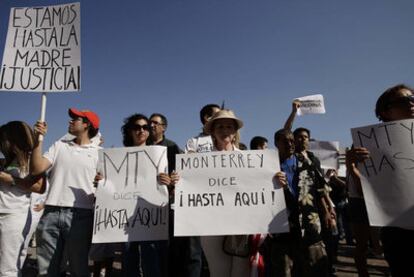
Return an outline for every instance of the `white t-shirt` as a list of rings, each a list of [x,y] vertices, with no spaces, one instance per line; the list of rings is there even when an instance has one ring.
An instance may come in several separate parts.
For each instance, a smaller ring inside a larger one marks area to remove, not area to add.
[[[189,139],[186,144],[185,149],[185,153],[193,152],[198,153],[200,153],[211,152],[213,148],[213,143],[212,139],[210,135],[200,134],[197,136]]]
[[[85,145],[79,145],[71,141],[61,140],[54,143],[44,155],[52,165],[49,172],[49,193],[46,201],[46,205],[92,209],[94,204],[94,189],[93,182],[97,172],[98,156],[98,151],[100,147],[93,143]]]
[[[0,184],[0,213],[23,213],[28,212],[30,203],[30,192],[24,190],[16,186],[11,186],[8,184]],[[23,178],[28,174],[22,173],[20,169],[15,165],[11,165],[4,169],[8,173],[15,177]]]

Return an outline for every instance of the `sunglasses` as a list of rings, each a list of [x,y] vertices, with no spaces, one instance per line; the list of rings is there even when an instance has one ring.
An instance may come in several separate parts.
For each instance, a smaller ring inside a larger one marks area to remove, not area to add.
[[[414,95],[410,95],[408,96],[404,96],[396,98],[388,103],[389,106],[409,106],[410,103],[414,105]]]
[[[130,128],[135,131],[139,131],[143,130],[145,131],[149,131],[150,129],[149,125],[146,124],[144,125],[135,124]]]
[[[84,123],[89,123],[88,119],[87,118],[79,117],[71,117],[70,121],[73,122],[78,121],[82,121]]]

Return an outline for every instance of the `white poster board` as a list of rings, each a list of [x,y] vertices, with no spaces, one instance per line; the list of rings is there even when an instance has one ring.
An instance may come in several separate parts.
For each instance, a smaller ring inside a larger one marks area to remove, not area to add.
[[[276,172],[280,171],[278,153],[274,150],[252,150],[250,151],[226,151],[203,153],[179,154],[176,159],[176,169],[180,176],[180,180],[175,189],[175,225],[174,232],[175,236],[199,236],[240,234],[273,233],[289,232],[287,214],[283,190],[276,185],[273,178]]]
[[[414,120],[401,120],[351,129],[354,146],[366,147],[370,152],[371,158],[360,164],[358,168],[362,174],[362,187],[370,222],[374,226],[396,226],[410,229],[414,229]]]
[[[301,104],[300,108],[297,111],[297,115],[312,114],[322,114],[326,113],[325,108],[323,95],[319,94],[315,94],[317,95],[302,96],[304,97],[297,98],[294,100],[299,100]]]
[[[309,147],[311,152],[313,152],[318,159],[320,160],[321,164],[321,168],[326,169],[334,169],[338,170],[339,166],[339,160],[338,162],[339,154],[339,142],[337,141],[310,141]]]
[[[29,91],[46,92],[69,91],[79,91],[81,86],[80,25],[80,3],[71,3],[61,5],[38,7],[20,7],[12,8],[10,12],[9,23],[0,76],[0,91]]]
[[[100,161],[99,166],[104,178],[99,184],[97,190],[94,216],[93,243],[162,240],[168,240],[168,191],[166,186],[157,182],[157,175],[162,172],[167,172],[167,148],[162,146],[147,146],[145,147],[133,147],[105,149],[100,151]]]

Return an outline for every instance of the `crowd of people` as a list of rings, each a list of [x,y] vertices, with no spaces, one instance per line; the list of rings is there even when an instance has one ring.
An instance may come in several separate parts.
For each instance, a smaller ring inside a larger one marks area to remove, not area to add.
[[[38,276],[62,276],[67,272],[72,276],[90,276],[88,260],[95,260],[97,270],[92,274],[97,277],[102,266],[106,268],[106,276],[110,276],[115,251],[122,251],[122,276],[164,277],[168,276],[193,277],[209,276],[213,277],[312,276],[334,276],[334,265],[339,239],[346,239],[347,243],[356,244],[354,256],[359,276],[369,276],[367,268],[367,257],[369,245],[375,253],[380,255],[383,247],[385,257],[393,277],[405,276],[410,269],[410,252],[414,247],[414,231],[392,226],[376,227],[370,226],[362,190],[361,175],[357,165],[369,157],[369,151],[362,147],[351,147],[346,154],[347,178],[340,178],[334,168],[323,172],[319,159],[308,149],[312,131],[306,128],[300,127],[291,132],[300,101],[292,101],[292,111],[283,127],[274,133],[274,145],[278,149],[281,172],[275,172],[274,180],[283,190],[288,214],[289,232],[277,234],[250,234],[237,240],[248,252],[243,255],[232,253],[226,247],[227,236],[174,237],[174,189],[179,183],[180,177],[175,170],[175,155],[181,153],[203,153],[215,151],[242,151],[247,148],[240,141],[239,131],[243,126],[243,121],[231,110],[212,104],[204,106],[199,113],[203,132],[188,140],[183,150],[165,135],[168,125],[167,119],[163,114],[155,113],[148,117],[139,113],[128,116],[121,128],[124,147],[160,145],[166,147],[168,163],[160,167],[156,177],[163,194],[169,198],[169,240],[157,241],[133,241],[115,244],[95,244],[91,246],[96,185],[102,177],[98,171],[98,152],[103,141],[99,133],[100,121],[98,114],[89,110],[69,109],[69,134],[56,142],[44,153],[42,137],[47,135],[47,123],[38,121],[32,129],[26,122],[13,121],[0,126],[0,150],[5,158],[1,160],[0,175],[0,277],[22,276],[22,269],[31,237],[35,232]],[[414,89],[404,85],[397,85],[384,92],[378,99],[375,114],[383,122],[414,118]],[[269,146],[266,138],[257,135],[250,142],[250,149],[265,149]]]

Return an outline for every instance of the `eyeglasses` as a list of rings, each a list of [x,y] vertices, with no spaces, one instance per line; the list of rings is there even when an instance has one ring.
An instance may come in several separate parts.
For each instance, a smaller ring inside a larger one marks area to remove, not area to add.
[[[144,125],[135,124],[130,128],[135,131],[139,131],[143,130],[145,131],[149,131],[150,129],[149,125],[146,124]]]
[[[408,96],[404,96],[396,98],[388,103],[389,106],[409,106],[410,104],[414,105],[414,95],[410,95]]]
[[[86,118],[80,117],[72,117],[71,116],[70,121],[74,122],[75,121],[81,121],[85,123],[88,123]]]
[[[156,126],[161,125],[165,125],[162,123],[157,121],[151,120],[150,122],[151,124]]]

